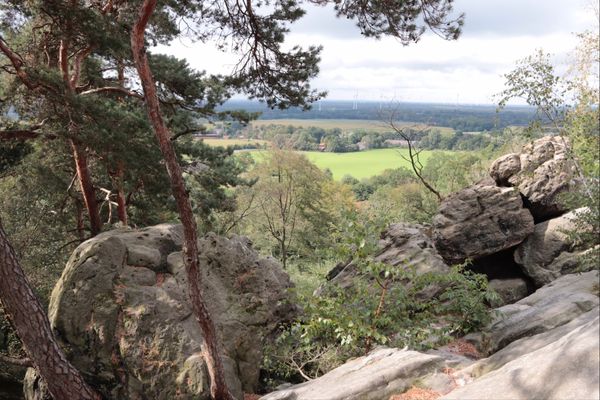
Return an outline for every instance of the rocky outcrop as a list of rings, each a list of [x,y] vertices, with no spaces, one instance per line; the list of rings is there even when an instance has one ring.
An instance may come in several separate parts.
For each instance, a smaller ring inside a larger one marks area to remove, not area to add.
[[[476,259],[510,248],[522,242],[527,236],[533,232],[534,226],[533,218],[527,209],[523,208],[523,203],[518,191],[512,188],[499,187],[486,184],[477,184],[447,197],[441,203],[437,214],[433,220],[435,247],[446,261],[451,264],[460,263],[469,258]]]
[[[522,243],[515,249],[514,258],[516,263],[520,265],[527,276],[531,277],[537,286],[542,286],[565,274],[572,273],[577,267],[581,252],[576,250],[574,253],[573,242],[569,239],[568,232],[576,228],[575,220],[578,212],[582,212],[585,209],[580,209],[535,225],[534,232]]]
[[[500,299],[497,304],[491,304],[492,307],[499,307],[508,304],[514,303],[526,297],[529,293],[528,285],[526,280],[522,278],[511,278],[509,279],[493,279],[489,281],[489,287],[497,293]]]
[[[80,245],[73,254],[51,296],[49,311],[51,323],[72,362],[106,398],[117,399],[208,399],[209,380],[200,350],[203,335],[190,309],[187,293],[188,287],[181,252],[181,226],[160,225],[136,231],[122,229],[102,234]],[[211,234],[199,241],[202,287],[209,310],[214,318],[224,350],[223,359],[228,383],[237,398],[241,398],[243,391],[253,392],[257,386],[263,338],[284,319],[295,315],[288,301],[289,279],[276,261],[259,257],[246,238],[235,237],[230,240]],[[37,381],[31,376],[25,392]],[[39,390],[29,390],[32,396],[39,394]]]
[[[317,379],[271,393],[260,400],[327,400],[356,399],[387,400],[391,398],[405,399],[422,398],[415,394],[427,394],[426,398],[436,398],[447,400],[475,400],[490,399],[511,400],[552,399],[561,400],[598,399],[600,378],[599,309],[599,275],[597,270],[585,273],[565,275],[515,304],[499,308],[497,318],[479,338],[488,343],[493,354],[487,358],[476,360],[469,352],[478,353],[468,342],[479,335],[469,335],[464,339],[424,354],[404,349],[377,349],[367,356],[354,359]]]
[[[582,314],[565,324],[536,335],[524,337],[511,343],[499,351],[487,358],[478,361],[461,371],[463,374],[467,374],[474,378],[482,376],[490,372],[498,369],[512,361],[520,357],[553,343],[567,335],[576,329],[590,322],[597,320],[600,314],[599,307],[594,307],[589,311]]]
[[[392,394],[405,391],[421,378],[442,370],[445,366],[444,358],[406,350],[383,348],[372,351],[368,356],[357,358],[314,380],[271,393],[261,398],[260,400],[335,400],[388,399]]]
[[[573,175],[573,167],[567,156],[569,145],[567,139],[557,136],[546,136],[526,145],[519,154],[508,154],[496,160],[490,168],[490,175],[499,186],[514,186],[527,199],[528,207],[537,221],[542,221],[557,216],[567,210],[559,201],[559,195],[569,190]]]
[[[417,274],[423,274],[429,272],[445,273],[449,269],[442,258],[434,247],[429,227],[424,225],[403,223],[396,223],[389,226],[379,242],[379,250],[374,257],[375,261],[394,266],[401,266],[407,268],[413,268]],[[350,263],[337,265],[328,275],[329,284],[334,284],[342,288],[346,288],[353,285],[358,272],[354,264]],[[316,294],[322,294],[323,287],[318,290]]]
[[[479,347],[487,353],[494,353],[519,339],[545,332],[568,323],[585,313],[599,306],[598,292],[599,276],[598,271],[590,271],[585,273],[566,275],[539,289],[534,293],[514,304],[510,304],[496,309],[497,315],[494,320],[484,331],[483,335],[469,335],[472,340],[479,341]]]
[[[565,328],[557,328],[547,333],[523,339],[493,356],[493,360],[484,360],[468,368],[462,374],[468,376],[468,372],[475,371],[482,373],[491,366],[496,368],[470,383],[454,390],[439,400],[474,400],[487,399],[510,400],[547,399],[565,400],[600,399],[599,387],[600,383],[598,367],[600,362],[599,324],[598,307]]]

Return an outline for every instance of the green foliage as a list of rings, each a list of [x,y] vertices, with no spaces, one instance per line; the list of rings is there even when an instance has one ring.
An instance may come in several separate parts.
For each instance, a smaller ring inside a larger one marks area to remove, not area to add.
[[[289,257],[303,257],[314,258],[317,251],[328,246],[330,242],[329,232],[336,224],[340,212],[352,206],[350,192],[313,164],[302,154],[274,149],[263,156],[244,177],[255,184],[251,186],[244,186],[235,191],[237,198],[236,210],[218,215],[217,230],[224,233],[231,232],[243,233],[252,239],[256,247],[265,253],[278,256],[286,266]]]
[[[445,273],[431,273],[417,274],[414,269],[402,265],[392,266],[374,261],[372,257],[377,248],[379,233],[385,225],[385,218],[365,221],[357,214],[347,215],[347,222],[339,231],[338,259],[351,259],[357,274],[350,286],[340,287],[330,283],[323,287],[319,296],[300,296],[304,314],[298,321],[284,328],[276,343],[267,353],[264,368],[268,370],[267,383],[273,384],[279,381],[300,380],[318,376],[352,357],[362,355],[375,345],[403,346],[423,350],[443,343],[451,338],[477,329],[490,322],[491,316],[486,304],[497,299],[495,293],[488,289],[486,277],[472,272],[461,265],[451,268]]]
[[[17,141],[2,141],[0,144],[0,176],[7,172],[11,167],[15,166],[22,161],[24,157],[32,151],[32,147],[29,143]]]

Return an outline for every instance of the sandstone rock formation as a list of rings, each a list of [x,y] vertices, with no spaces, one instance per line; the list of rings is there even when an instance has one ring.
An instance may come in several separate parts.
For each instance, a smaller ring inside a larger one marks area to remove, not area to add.
[[[517,264],[521,265],[526,275],[532,278],[537,286],[542,286],[565,274],[574,272],[578,265],[579,252],[574,252],[573,244],[568,235],[568,231],[575,229],[575,222],[576,214],[584,209],[580,209],[535,225],[534,232],[529,236],[515,250],[514,257]]]
[[[565,332],[561,336],[549,335],[537,345],[523,354],[513,354],[514,358],[499,368],[486,374],[463,387],[455,389],[439,400],[478,400],[483,399],[508,400],[550,399],[563,400],[600,399],[598,366],[600,362],[599,323],[598,311],[596,307],[594,318],[590,321]],[[536,336],[525,339],[521,345],[526,346],[537,340]]]
[[[573,166],[566,156],[569,149],[569,144],[567,140],[558,136],[547,136],[536,140],[523,148],[520,154],[508,154],[496,160],[490,168],[490,176],[501,186],[514,186],[527,199],[529,208],[537,221],[542,221],[557,216],[566,211],[565,207],[561,204],[558,196],[569,189],[573,175]]]
[[[485,329],[483,335],[478,339],[481,340],[480,347],[487,353],[494,353],[516,340],[545,332],[565,324],[575,319],[582,314],[598,307],[599,303],[598,291],[599,279],[599,271],[590,271],[582,274],[571,274],[563,276],[538,290],[534,293],[516,303],[501,307],[496,310],[498,314],[493,322]],[[476,335],[471,335],[474,339]]]
[[[261,398],[261,400],[320,400],[355,399],[388,400],[391,394],[399,394],[391,398],[420,398],[400,395],[403,394],[425,393],[441,400],[478,400],[489,399],[514,400],[547,399],[565,400],[598,399],[600,379],[599,306],[599,271],[591,271],[586,273],[565,275],[515,304],[499,308],[499,315],[486,331],[485,338],[494,354],[487,358],[476,360],[453,352],[450,345],[424,354],[403,349],[378,349],[366,356],[352,360],[317,379],[274,392]]]
[[[181,228],[176,225],[159,225],[137,231],[122,229],[101,234],[79,246],[70,259],[59,282],[52,293],[49,311],[50,320],[71,361],[107,399],[208,399],[208,377],[200,351],[202,334],[188,304],[187,283],[181,252]],[[294,316],[286,289],[290,287],[290,281],[277,262],[259,257],[246,238],[235,237],[229,240],[211,234],[199,241],[202,284],[208,307],[215,320],[224,349],[223,360],[229,385],[238,399],[244,390],[252,393],[256,388],[262,354],[262,340],[281,320]],[[28,375],[26,392],[30,392],[29,400],[40,393],[34,389],[37,377]]]
[[[449,196],[441,202],[437,215],[433,219],[435,247],[446,261],[451,264],[460,263],[468,258],[475,259],[510,248],[522,242],[534,229],[533,217],[527,209],[523,208],[523,203],[519,194],[515,189],[482,184],[476,184]]]
[[[403,223],[398,223],[390,225],[382,235],[379,245],[380,249],[374,257],[375,261],[381,262],[394,266],[401,266],[414,269],[417,274],[422,274],[428,272],[438,272],[443,273],[447,271],[448,267],[435,248],[431,238],[430,228],[424,225]],[[332,283],[344,288],[351,286],[358,273],[354,264],[350,263],[337,265],[328,275],[328,279]],[[316,292],[321,293],[322,288]]]
[[[271,393],[261,398],[260,400],[337,400],[388,399],[392,394],[405,391],[421,378],[429,375],[444,368],[444,360],[440,357],[406,350],[382,348],[373,351],[369,355],[355,359],[314,380]]]
[[[529,293],[528,284],[523,278],[511,278],[509,279],[493,279],[489,281],[489,287],[493,289],[497,293],[500,298],[500,304],[492,304],[492,307],[499,307],[503,305],[514,303],[526,297]]]

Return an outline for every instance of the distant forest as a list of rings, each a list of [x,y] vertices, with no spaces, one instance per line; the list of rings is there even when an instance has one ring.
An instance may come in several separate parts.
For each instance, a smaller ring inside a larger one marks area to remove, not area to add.
[[[256,101],[240,100],[230,100],[222,106],[220,110],[244,109],[250,112],[261,112],[259,119],[346,119],[381,120],[393,110],[396,116],[395,120],[410,122],[423,123],[434,126],[446,126],[462,132],[477,131],[490,131],[516,125],[523,126],[528,124],[535,116],[535,109],[527,106],[510,106],[497,113],[494,105],[461,105],[425,103],[396,103],[369,101],[339,101],[327,100],[313,104],[312,110],[304,111],[300,108],[291,108],[286,110],[270,109],[264,104]]]

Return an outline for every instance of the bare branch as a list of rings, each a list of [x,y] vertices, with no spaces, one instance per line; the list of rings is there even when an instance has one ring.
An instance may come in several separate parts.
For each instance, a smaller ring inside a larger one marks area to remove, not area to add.
[[[96,88],[84,91],[79,94],[85,96],[87,95],[103,93],[112,93],[123,94],[128,96],[137,98],[142,100],[145,98],[141,94],[127,89],[122,87],[114,87],[104,87]]]

